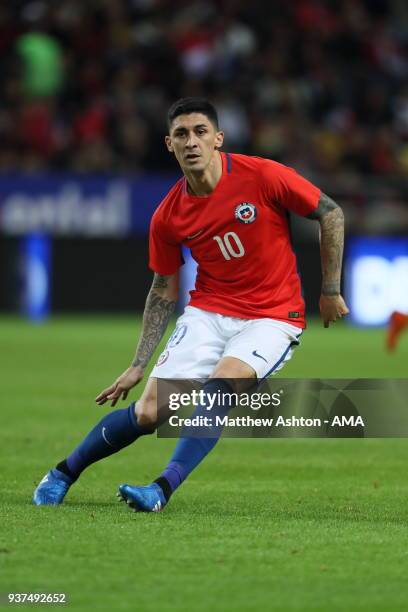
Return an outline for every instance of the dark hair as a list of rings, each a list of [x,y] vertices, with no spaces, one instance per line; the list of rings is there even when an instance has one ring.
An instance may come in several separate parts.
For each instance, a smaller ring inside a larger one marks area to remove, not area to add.
[[[207,99],[200,97],[185,97],[187,98],[182,98],[173,103],[168,112],[168,127],[170,128],[172,123],[176,117],[182,114],[201,113],[207,117],[213,124],[218,131],[218,116],[215,108]]]

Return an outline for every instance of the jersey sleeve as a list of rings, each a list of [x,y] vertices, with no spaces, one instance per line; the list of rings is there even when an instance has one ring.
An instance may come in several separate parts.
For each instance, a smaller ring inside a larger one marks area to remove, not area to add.
[[[183,263],[181,251],[181,245],[176,243],[169,234],[162,220],[156,211],[152,218],[149,236],[149,267],[155,272],[162,275],[169,275],[174,274]]]
[[[266,194],[269,199],[278,203],[285,208],[301,216],[306,216],[316,210],[320,198],[321,190],[300,175],[293,169],[282,164],[267,159],[263,167],[262,172]]]

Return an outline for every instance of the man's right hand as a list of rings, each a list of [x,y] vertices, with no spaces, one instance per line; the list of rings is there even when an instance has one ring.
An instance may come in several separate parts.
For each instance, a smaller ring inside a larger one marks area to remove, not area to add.
[[[120,376],[116,380],[113,384],[101,392],[95,399],[97,404],[102,405],[107,401],[111,401],[111,405],[113,408],[119,399],[125,400],[130,389],[137,385],[143,377],[144,371],[141,366],[131,366]]]

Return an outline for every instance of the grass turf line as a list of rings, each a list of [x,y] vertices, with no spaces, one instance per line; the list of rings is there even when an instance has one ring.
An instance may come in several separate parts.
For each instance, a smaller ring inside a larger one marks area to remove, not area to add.
[[[119,482],[146,483],[159,473],[176,441],[148,437],[86,471],[69,494],[66,505],[56,508],[34,508],[30,503],[33,488],[45,471],[70,450],[109,407],[97,407],[92,398],[125,368],[133,352],[139,326],[133,319],[83,318],[55,319],[43,326],[33,326],[12,318],[0,318],[2,438],[0,464],[2,468],[0,566],[0,591],[67,591],[71,610],[127,610],[273,610],[292,611],[315,610],[405,610],[408,591],[405,574],[407,556],[406,463],[408,447],[406,440],[223,440],[174,497],[164,513],[149,515],[132,513],[114,499]],[[383,330],[355,330],[341,323],[326,331],[315,322],[304,335],[301,347],[281,374],[288,377],[405,377],[408,352],[407,338],[403,338],[398,353],[391,356],[383,351]]]

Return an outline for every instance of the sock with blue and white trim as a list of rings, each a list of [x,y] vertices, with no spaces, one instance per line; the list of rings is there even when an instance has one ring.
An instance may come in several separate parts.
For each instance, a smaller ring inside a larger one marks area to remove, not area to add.
[[[56,469],[66,474],[75,481],[85,468],[94,463],[119,451],[132,443],[141,436],[152,432],[142,427],[138,424],[134,410],[134,401],[128,408],[115,410],[104,416],[98,424],[93,428],[79,445],[74,450],[68,457],[57,465]]]

